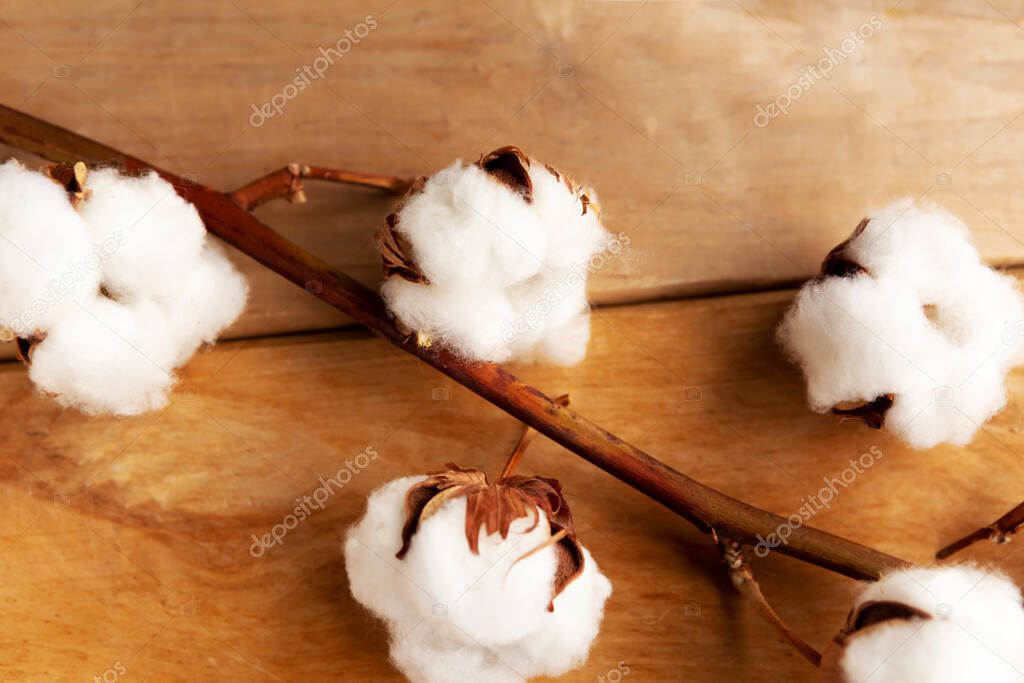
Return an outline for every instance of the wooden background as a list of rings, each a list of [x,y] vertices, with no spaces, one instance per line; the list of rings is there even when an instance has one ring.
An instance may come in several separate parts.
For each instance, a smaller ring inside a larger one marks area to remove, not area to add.
[[[1012,375],[1010,405],[965,448],[912,452],[883,434],[808,413],[799,376],[772,345],[772,331],[793,290],[867,211],[902,195],[939,201],[964,218],[989,263],[1024,264],[1023,2],[587,2],[170,0],[7,1],[0,8],[0,90],[2,101],[224,190],[292,161],[416,175],[511,142],[597,187],[609,228],[629,234],[632,247],[593,276],[591,292],[599,307],[588,359],[576,369],[514,368],[550,394],[569,392],[582,413],[702,481],[784,515],[873,446],[885,455],[812,521],[820,527],[920,562],[951,538],[994,519],[1024,496],[1024,372]],[[134,420],[89,419],[37,397],[17,363],[0,364],[4,446],[0,455],[0,680],[230,680],[401,680],[387,662],[383,631],[348,595],[339,539],[374,485],[451,460],[496,471],[518,431],[512,419],[413,360],[360,332],[304,292],[238,257],[253,285],[253,301],[226,341],[187,366],[169,409]],[[616,588],[588,664],[563,680],[593,682],[625,663],[632,681],[813,680],[813,674],[732,591],[708,542],[688,525],[549,442],[536,442],[524,469],[564,480],[584,540]],[[263,207],[259,217],[369,284],[379,277],[370,239],[391,201],[373,192],[310,185],[308,205]],[[756,565],[767,592],[794,627],[821,648],[842,623],[854,585],[844,578],[774,555]],[[264,534],[325,477],[370,445],[382,455],[318,512],[258,560],[249,555],[250,534]],[[263,126],[250,126],[250,113],[368,15],[378,26]],[[874,18],[881,26],[764,128],[754,125],[755,109],[776,99],[825,53]],[[1024,559],[1014,546],[982,546],[968,554],[1024,580]]]

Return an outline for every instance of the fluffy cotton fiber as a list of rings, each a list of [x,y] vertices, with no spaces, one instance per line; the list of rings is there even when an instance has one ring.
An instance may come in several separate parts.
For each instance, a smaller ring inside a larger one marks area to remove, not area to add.
[[[1024,611],[1020,590],[1004,576],[969,566],[917,568],[894,572],[867,587],[858,597],[851,613],[851,626],[871,603],[888,602],[906,605],[919,611],[921,615],[880,621],[846,634],[845,640],[825,655],[823,669],[825,680],[849,683],[903,683],[909,681],[932,683],[961,683],[967,681],[1006,683],[1024,680]]]
[[[470,552],[465,533],[466,498],[452,498],[422,523],[406,555],[398,560],[406,491],[425,477],[415,476],[392,481],[370,494],[365,517],[350,529],[345,544],[345,559],[352,596],[388,624],[392,661],[413,683],[519,683],[532,676],[559,676],[583,662],[597,633],[611,585],[586,550],[583,572],[554,599],[553,612],[546,609],[553,593],[556,564],[555,547],[550,545],[524,558],[530,550],[540,547],[550,536],[543,514],[535,527],[530,517],[515,520],[506,539],[480,531],[479,555]]]
[[[38,329],[45,329],[78,301],[84,299],[99,288],[101,275],[99,271],[85,268],[68,273],[68,265],[76,262],[91,251],[93,243],[88,227],[72,206],[63,187],[41,174],[29,171],[13,160],[0,166],[0,326],[17,336],[29,337]],[[70,294],[57,298],[55,286],[58,282],[70,285]]]
[[[823,277],[805,284],[781,324],[777,338],[805,373],[810,407],[824,413],[843,403],[869,402],[886,394],[894,394],[894,402],[885,416],[885,426],[916,448],[927,448],[943,442],[965,445],[978,428],[1005,404],[1005,374],[1024,359],[1024,340],[1018,339],[1024,320],[1024,302],[1014,279],[985,267],[970,242],[966,227],[952,215],[936,206],[922,207],[904,199],[879,212],[839,251],[844,260],[861,266],[863,273]]]
[[[577,187],[571,180],[513,148],[503,148],[484,159],[499,160],[501,170],[513,165],[519,177],[511,182],[483,160],[476,164],[456,163],[429,178],[406,198],[393,216],[394,228],[426,282],[414,281],[395,274],[385,280],[381,292],[391,312],[403,325],[427,338],[440,341],[469,359],[490,361],[537,360],[568,366],[580,362],[585,354],[589,328],[586,282],[590,259],[609,243],[609,235],[601,225],[592,190]]]
[[[29,376],[41,391],[54,396],[60,403],[91,413],[131,415],[163,407],[175,381],[174,368],[184,365],[202,343],[210,343],[244,308],[248,284],[207,236],[196,208],[178,196],[171,185],[152,172],[137,178],[120,175],[115,169],[101,169],[87,176],[85,198],[75,209],[61,185],[12,161],[0,166],[0,328],[32,343]]]

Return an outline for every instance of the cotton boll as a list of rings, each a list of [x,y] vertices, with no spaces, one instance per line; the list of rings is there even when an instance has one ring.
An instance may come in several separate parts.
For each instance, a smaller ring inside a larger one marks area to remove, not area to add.
[[[60,403],[88,412],[130,415],[162,407],[175,380],[172,369],[185,363],[201,343],[209,343],[240,314],[247,295],[247,284],[215,245],[207,243],[204,227],[195,208],[176,194],[172,186],[154,173],[138,177],[122,176],[114,169],[103,169],[76,180],[83,185],[73,204],[66,189],[52,179],[11,162],[0,167],[0,303],[0,327],[9,328],[29,342],[30,377],[43,392],[54,395]]]
[[[175,381],[171,365],[175,352],[174,340],[168,336],[163,312],[152,302],[143,301],[127,306],[99,296],[75,310],[48,329],[47,337],[32,351],[29,377],[40,390],[53,395],[61,405],[77,408],[89,414],[110,413],[117,415],[133,415],[163,407],[167,400],[167,393]]]
[[[69,201],[65,190],[52,180],[11,160],[0,166],[0,326],[24,338],[45,329],[79,299],[89,297],[99,288],[99,269],[91,265],[93,244],[88,229]]]
[[[345,543],[345,562],[353,597],[386,622],[391,637],[391,659],[408,679],[417,683],[521,683],[528,678],[543,675],[559,675],[583,662],[597,633],[611,586],[586,549],[582,549],[583,571],[553,598],[553,612],[548,609],[555,588],[556,548],[550,541],[550,527],[542,510],[512,520],[507,537],[479,530],[478,553],[473,553],[466,538],[468,495],[440,498],[438,506],[421,519],[401,560],[395,557],[403,546],[402,531],[407,519],[406,497],[412,486],[431,482],[423,477],[407,477],[385,484],[370,495],[365,516],[349,530]]]
[[[879,683],[922,681],[937,683],[972,681],[991,683],[1018,681],[1024,674],[1024,612],[1020,590],[1004,576],[969,566],[953,566],[896,571],[864,589],[855,602],[847,628],[839,639],[840,643],[826,654],[823,664],[823,678],[828,681],[855,683],[868,680]]]
[[[1024,344],[1017,344],[1019,321],[1024,321],[1024,300],[1014,279],[983,266],[968,240],[966,228],[950,214],[938,208],[921,208],[902,200],[867,221],[826,259],[821,277],[804,285],[779,327],[778,341],[805,373],[809,402],[814,411],[850,412],[840,405],[872,402],[891,395],[892,405],[870,419],[875,426],[883,422],[885,427],[916,448],[928,448],[941,443],[967,444],[983,422],[1002,408],[1005,402],[1005,374],[1024,360]]]
[[[167,311],[167,318],[178,341],[178,349],[173,362],[175,367],[183,365],[201,344],[213,343],[220,333],[240,315],[245,306],[248,293],[248,283],[215,244],[209,242],[203,249],[197,262],[180,279],[172,300],[162,303]]]
[[[88,176],[87,187],[91,193],[81,208],[81,214],[92,230],[95,242],[107,241],[118,245],[105,260],[103,266],[104,279],[109,289],[121,298],[137,297],[172,298],[179,284],[179,279],[200,257],[205,238],[205,228],[194,206],[180,197],[169,183],[152,171],[137,177],[123,175],[114,168],[98,169]]]
[[[559,172],[512,147],[502,147],[469,166],[459,162],[414,186],[377,236],[386,276],[381,293],[391,313],[405,327],[443,344],[468,359],[482,361],[535,360],[570,366],[583,360],[589,336],[589,309],[586,303],[586,283],[593,256],[610,243],[609,236],[601,223],[592,191],[580,187]]]
[[[411,196],[401,209],[397,228],[412,244],[412,256],[430,281],[438,286],[457,287],[502,287],[531,277],[544,267],[547,234],[544,227],[520,196],[476,166],[457,162],[428,179],[419,193]]]
[[[514,312],[504,289],[494,290],[483,288],[451,288],[415,283],[394,276],[381,285],[381,295],[390,311],[408,328],[422,333],[428,338],[447,345],[458,353],[472,359],[502,362],[512,357],[508,331],[514,318]]]

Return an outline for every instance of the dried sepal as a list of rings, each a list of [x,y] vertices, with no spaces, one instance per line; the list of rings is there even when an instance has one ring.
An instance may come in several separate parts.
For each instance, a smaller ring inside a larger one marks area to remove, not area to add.
[[[476,486],[486,486],[486,475],[480,470],[463,468],[448,462],[446,470],[432,474],[426,479],[410,488],[406,495],[405,506],[405,521],[402,531],[402,546],[396,555],[400,560],[408,552],[412,539],[422,522],[444,502]]]
[[[932,619],[931,615],[920,609],[904,603],[891,601],[868,601],[858,606],[857,610],[852,610],[848,618],[847,634],[851,634],[877,624],[895,620]]]
[[[81,161],[73,163],[61,163],[51,164],[45,167],[46,176],[64,188],[73,207],[77,208],[90,196],[90,191],[86,187],[86,181],[88,170],[85,164]]]
[[[429,284],[429,281],[409,254],[410,248],[407,241],[397,230],[399,218],[397,212],[388,215],[383,226],[378,231],[376,237],[376,247],[381,258],[384,277],[398,276],[416,284]]]
[[[494,178],[520,195],[528,202],[533,202],[533,184],[529,171],[531,162],[528,156],[515,146],[504,146],[484,155],[477,161],[477,165]]]
[[[848,614],[845,625],[833,639],[834,644],[841,649],[854,634],[878,625],[898,621],[929,620],[933,618],[931,614],[916,607],[895,601],[867,601],[852,608]],[[834,660],[833,667],[838,666],[839,658],[836,651],[832,651],[827,659]]]
[[[845,252],[849,244],[863,233],[869,222],[870,218],[863,218],[849,237],[831,250],[826,256],[822,263],[818,279],[824,279],[828,277],[853,277],[867,272],[865,268],[847,256]]]
[[[38,330],[28,337],[22,337],[20,336],[16,338],[16,355],[19,360],[26,365],[30,365],[32,353],[37,345],[46,339],[46,332]]]
[[[879,396],[868,402],[856,406],[846,407],[839,405],[833,407],[832,412],[844,419],[860,420],[873,429],[880,429],[884,426],[885,416],[894,403],[896,396],[892,393],[888,393]]]
[[[530,516],[534,522],[526,531],[532,531],[540,521],[539,511],[543,511],[548,522],[551,536],[548,542],[522,556],[520,560],[551,544],[555,545],[557,562],[552,599],[548,609],[553,611],[553,600],[583,571],[584,559],[582,547],[576,539],[571,512],[557,480],[539,477],[511,476],[490,484],[482,470],[448,464],[446,470],[432,474],[409,489],[405,501],[405,520],[402,530],[402,545],[396,556],[400,559],[406,555],[416,533],[424,522],[445,503],[458,497],[466,497],[465,535],[471,552],[478,555],[480,531],[485,530],[487,535],[498,533],[503,540],[508,537],[513,521]]]

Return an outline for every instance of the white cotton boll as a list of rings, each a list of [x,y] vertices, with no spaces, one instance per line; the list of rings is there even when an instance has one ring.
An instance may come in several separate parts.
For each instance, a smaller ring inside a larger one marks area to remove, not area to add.
[[[0,165],[0,326],[24,337],[45,329],[79,299],[88,298],[99,288],[99,269],[90,266],[93,244],[88,229],[69,201],[66,192],[60,185],[43,175],[25,168],[14,159]]]
[[[174,341],[168,336],[163,312],[153,302],[143,301],[127,306],[102,297],[98,297],[74,310],[48,329],[46,338],[32,352],[29,376],[39,389],[54,396],[61,405],[77,408],[89,414],[110,413],[117,415],[133,415],[163,407],[167,400],[167,393],[175,381],[171,363],[176,351]]]
[[[466,536],[466,496],[455,496],[422,520],[402,560],[395,557],[402,545],[401,533],[405,518],[406,492],[425,477],[407,477],[387,483],[370,494],[365,516],[349,529],[345,543],[345,564],[353,597],[386,622],[390,634],[392,662],[414,683],[520,683],[534,676],[562,674],[584,661],[597,634],[611,585],[585,548],[583,572],[554,599],[554,611],[549,611],[557,563],[555,546],[547,544],[551,531],[542,511],[535,527],[532,516],[513,520],[507,538],[480,530],[478,554],[472,554]]]
[[[840,248],[839,262],[856,264],[864,272],[839,277],[833,270],[803,286],[779,327],[778,341],[804,372],[810,406],[819,412],[892,394],[893,404],[884,415],[884,426],[915,448],[928,448],[941,443],[967,444],[981,425],[1005,405],[1005,374],[1024,361],[1024,344],[1017,344],[1024,318],[1024,300],[1014,279],[985,267],[969,242],[967,230],[956,218],[936,207],[920,208],[905,199],[878,213]]]
[[[236,319],[244,309],[248,294],[248,284],[244,277],[238,272],[216,244],[208,243],[191,269],[180,277],[173,299],[163,304],[167,312],[167,319],[178,341],[178,350],[172,363],[176,367],[184,364],[201,344],[212,344],[222,331]]]
[[[120,297],[137,297],[172,298],[177,289],[180,277],[198,260],[204,243],[206,231],[195,207],[180,197],[169,183],[152,171],[139,177],[122,175],[116,168],[94,170],[87,178],[86,187],[91,193],[81,207],[81,215],[92,229],[95,241],[117,245],[103,262],[104,280],[110,290]]]
[[[413,258],[430,281],[440,286],[485,288],[502,287],[532,277],[543,267],[546,254],[546,230],[522,197],[476,166],[457,162],[427,179],[420,193],[411,196],[401,209],[397,230],[410,241]]]
[[[125,176],[113,169],[102,169],[87,175],[78,205],[72,203],[65,188],[43,174],[27,171],[14,161],[0,167],[0,327],[11,329],[29,341],[30,378],[42,391],[55,396],[60,403],[90,413],[136,414],[163,407],[175,379],[173,369],[185,363],[202,343],[209,343],[242,312],[248,285],[215,244],[206,243],[206,232],[196,208],[177,195],[173,187],[154,173],[136,177]]]
[[[589,338],[589,309],[586,303],[586,280],[595,263],[592,257],[610,244],[610,236],[601,224],[594,194],[561,174],[510,146],[485,155],[473,166],[457,162],[414,188],[390,218],[378,241],[388,276],[381,291],[389,310],[404,327],[442,343],[468,359],[482,361],[541,361],[570,366],[583,360]]]
[[[509,329],[515,314],[504,290],[491,290],[483,288],[447,288],[410,282],[398,277],[391,277],[381,285],[381,295],[390,311],[408,328],[449,346],[458,353],[469,358],[497,362],[508,360],[511,356]]]
[[[852,615],[854,619],[873,602],[889,602],[909,606],[925,616],[890,619],[867,625],[848,635],[836,657],[834,669],[826,668],[835,680],[856,683],[869,680],[873,683],[901,683],[907,681],[946,683],[969,681],[1000,683],[1020,680],[1024,675],[1024,615],[1020,590],[1004,576],[968,566],[917,568],[893,572],[865,589],[857,598]]]

